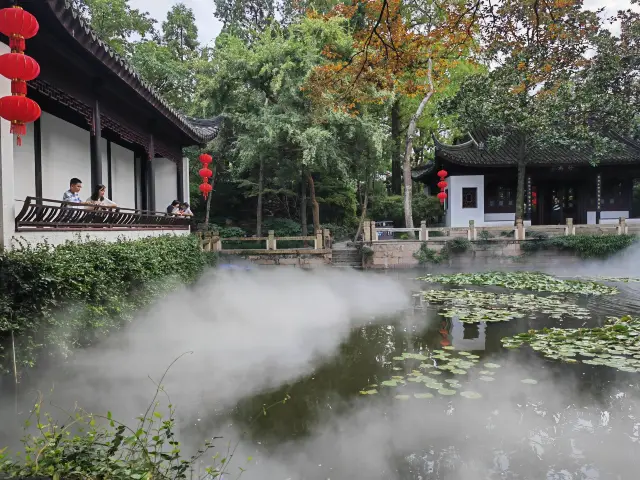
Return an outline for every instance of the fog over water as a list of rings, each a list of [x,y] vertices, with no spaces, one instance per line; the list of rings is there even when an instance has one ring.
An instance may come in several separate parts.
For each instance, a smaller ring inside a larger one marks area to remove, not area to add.
[[[459,397],[398,401],[392,395],[361,396],[356,393],[373,381],[372,374],[401,349],[424,349],[429,328],[437,332],[436,315],[412,309],[415,285],[409,272],[369,273],[341,270],[304,271],[283,268],[245,272],[211,272],[194,288],[177,291],[139,316],[130,327],[93,348],[79,352],[67,368],[46,370],[24,393],[25,402],[38,390],[45,392],[56,386],[49,398],[55,405],[72,410],[75,401],[91,412],[111,412],[125,423],[145,410],[155,390],[154,384],[173,360],[189,351],[172,366],[163,384],[178,412],[182,440],[192,449],[209,436],[225,436],[215,444],[223,451],[228,443],[237,449],[230,469],[247,468],[242,478],[268,480],[305,479],[567,479],[635,479],[640,465],[640,413],[637,375],[576,365],[554,365],[527,351],[502,352],[490,345],[489,336],[498,339],[510,325],[489,325],[481,362],[494,361],[502,365],[493,383],[482,382],[471,374],[463,389],[481,392],[484,398],[474,401]],[[607,262],[585,262],[579,266],[559,263],[551,269],[558,275],[636,275],[640,252],[637,248]],[[640,307],[639,290],[631,290],[610,301],[601,315],[616,313],[616,303],[625,306],[618,314],[636,314]],[[270,432],[251,420],[264,398],[282,399],[288,393],[293,397],[287,404],[274,406],[261,421],[279,426]],[[0,416],[4,437],[17,425],[13,397],[4,396]],[[538,385],[523,385],[524,378],[536,378]],[[26,412],[28,402],[19,407]]]

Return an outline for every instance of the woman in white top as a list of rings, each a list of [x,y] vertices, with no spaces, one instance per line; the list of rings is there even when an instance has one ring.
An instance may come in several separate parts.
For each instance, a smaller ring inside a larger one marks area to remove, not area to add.
[[[101,185],[97,185],[93,193],[89,199],[85,203],[89,205],[94,205],[104,207],[113,208],[118,206],[109,199],[105,197],[106,189],[106,185]]]

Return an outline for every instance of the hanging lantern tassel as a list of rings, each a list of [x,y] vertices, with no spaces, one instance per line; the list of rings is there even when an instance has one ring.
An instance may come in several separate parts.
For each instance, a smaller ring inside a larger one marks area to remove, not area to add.
[[[213,189],[212,185],[205,181],[205,183],[202,183],[199,188],[205,199],[206,200]]]

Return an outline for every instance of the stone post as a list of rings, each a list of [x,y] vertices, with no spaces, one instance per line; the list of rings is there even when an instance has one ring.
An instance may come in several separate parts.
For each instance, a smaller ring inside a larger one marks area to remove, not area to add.
[[[376,225],[375,221],[371,221],[371,241],[374,242],[378,241],[378,239]]]
[[[219,236],[218,235],[216,242],[215,240],[214,249],[216,251],[221,251],[222,249],[222,238]]]
[[[274,230],[269,230],[268,233],[267,246],[267,250],[275,250],[278,248],[277,247]]]
[[[364,221],[363,226],[363,240],[366,244],[367,243],[371,241],[371,222],[367,220],[368,221]]]
[[[626,223],[626,218],[624,217],[620,217],[618,226],[616,228],[618,236],[619,235],[627,234],[628,232],[628,227]]]
[[[317,250],[322,249],[323,241],[323,231],[319,228],[316,232],[316,236],[314,244],[314,249]]]
[[[468,237],[468,241],[473,241],[477,240],[477,232],[475,226],[475,221],[473,220],[469,220]]]
[[[566,218],[565,234],[566,236],[575,235],[575,227],[573,223],[573,219],[571,218]]]
[[[515,233],[515,239],[518,240],[524,240],[525,238],[525,230],[524,228],[522,219],[518,219],[516,220]]]
[[[426,224],[426,220],[422,220],[421,222],[420,239],[422,241],[428,241],[429,237],[429,235]]]
[[[326,249],[332,249],[331,242],[330,230],[325,228],[322,230],[323,240],[323,248]]]

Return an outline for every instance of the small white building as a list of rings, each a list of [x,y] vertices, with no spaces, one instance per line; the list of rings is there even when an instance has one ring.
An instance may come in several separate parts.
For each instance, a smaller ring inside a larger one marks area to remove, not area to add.
[[[27,41],[26,54],[34,58],[41,67],[41,75],[29,84],[28,96],[40,104],[43,112],[39,121],[29,125],[21,147],[17,146],[8,121],[0,120],[0,247],[10,248],[19,242],[56,244],[79,237],[112,240],[172,233],[184,234],[189,232],[189,219],[168,216],[164,212],[173,199],[189,202],[188,160],[181,154],[184,147],[204,144],[217,135],[217,121],[189,119],[173,109],[140,79],[126,63],[87,28],[65,0],[40,0],[36,2],[24,2],[23,7],[37,18],[41,29],[36,37]],[[119,206],[118,211],[99,212],[65,207],[61,201],[72,177],[83,180],[82,199],[88,198],[95,185],[106,184],[109,198]],[[0,76],[0,97],[12,94],[9,79]],[[8,39],[0,36],[0,54],[9,53]]]
[[[557,223],[552,211],[555,197],[561,206],[560,222],[572,217],[574,224],[618,223],[619,217],[625,217],[629,223],[640,222],[640,144],[615,135],[619,148],[594,166],[589,156],[565,147],[533,152],[529,155],[525,169],[525,225],[548,225]],[[412,171],[412,179],[424,183],[432,193],[438,191],[437,170],[447,170],[446,225],[452,227],[468,227],[470,219],[478,226],[512,227],[515,221],[517,180],[518,146],[515,141],[508,141],[494,152],[486,148],[488,135],[475,131],[468,142],[449,146],[435,139],[436,159]]]

